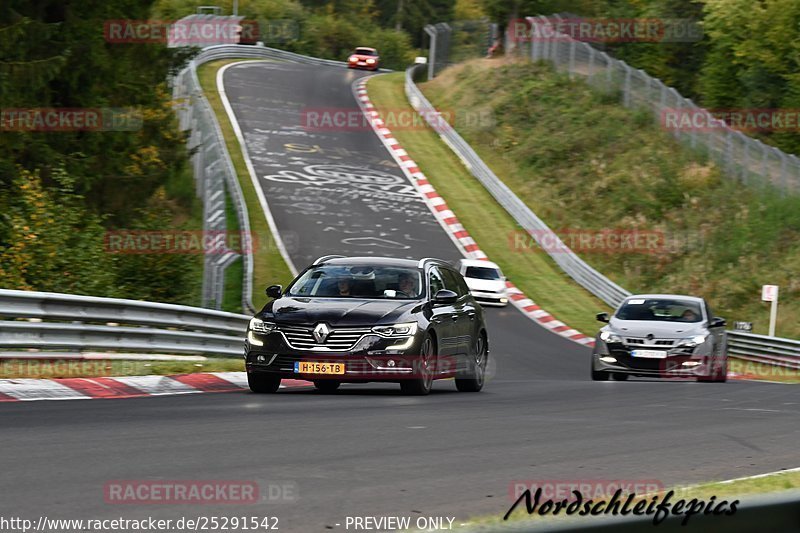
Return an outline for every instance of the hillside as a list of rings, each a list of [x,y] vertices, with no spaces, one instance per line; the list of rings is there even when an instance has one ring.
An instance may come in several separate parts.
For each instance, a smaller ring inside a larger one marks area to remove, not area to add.
[[[771,191],[756,191],[725,177],[719,168],[702,156],[676,143],[671,136],[656,127],[647,113],[623,108],[615,95],[600,95],[581,82],[553,72],[549,67],[527,63],[474,60],[448,69],[434,81],[423,84],[423,90],[437,108],[459,110],[457,116],[494,116],[494,126],[487,126],[486,121],[459,120],[456,128],[503,180],[566,241],[576,242],[576,236],[636,230],[659,239],[655,252],[643,246],[623,253],[585,245],[581,257],[630,291],[691,293],[707,297],[718,315],[734,320],[753,321],[756,332],[765,333],[768,325],[768,305],[759,301],[761,284],[777,284],[782,287],[777,334],[800,338],[798,293],[800,284],[795,275],[800,266],[800,197],[783,197]],[[512,237],[508,238],[508,254],[543,253]]]

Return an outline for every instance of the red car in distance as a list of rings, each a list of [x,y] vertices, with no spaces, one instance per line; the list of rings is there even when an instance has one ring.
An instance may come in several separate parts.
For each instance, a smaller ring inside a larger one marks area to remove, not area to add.
[[[379,67],[379,56],[375,48],[357,47],[348,59],[348,68],[356,68],[376,71]]]

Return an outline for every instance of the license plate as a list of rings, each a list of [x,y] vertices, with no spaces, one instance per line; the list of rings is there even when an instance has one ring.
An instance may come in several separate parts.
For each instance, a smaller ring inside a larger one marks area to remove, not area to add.
[[[661,350],[632,350],[632,357],[649,358],[666,358],[666,352]]]
[[[345,372],[345,365],[342,363],[325,363],[319,362],[299,361],[294,363],[294,373],[311,374],[322,374],[343,375]]]

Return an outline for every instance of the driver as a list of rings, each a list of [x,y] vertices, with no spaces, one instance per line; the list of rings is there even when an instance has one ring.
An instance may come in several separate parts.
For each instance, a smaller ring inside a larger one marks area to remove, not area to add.
[[[697,315],[691,309],[687,309],[682,313],[681,317],[682,321],[689,322],[693,322],[697,320]]]
[[[414,278],[411,274],[407,273],[401,273],[399,276],[398,290],[409,297],[414,296],[417,292],[416,288],[416,284]]]
[[[338,295],[341,296],[351,296],[351,282],[350,278],[346,277],[339,277],[337,281]]]

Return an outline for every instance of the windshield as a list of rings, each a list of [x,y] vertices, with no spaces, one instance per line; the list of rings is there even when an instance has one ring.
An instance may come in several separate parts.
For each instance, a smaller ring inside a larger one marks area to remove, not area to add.
[[[289,287],[288,294],[292,296],[341,298],[416,299],[421,295],[421,279],[418,269],[392,266],[348,265],[321,265],[307,270],[298,280]]]
[[[357,48],[356,50],[355,48],[355,53],[360,55],[373,56],[377,55],[376,52],[370,49],[364,48]]]
[[[469,278],[485,280],[497,280],[501,279],[501,275],[499,270],[493,268],[483,267],[471,267],[467,267],[465,272],[464,277]]]
[[[662,321],[685,322],[701,322],[702,314],[699,303],[694,301],[667,299],[630,299],[623,304],[615,315],[617,319],[626,320]]]

